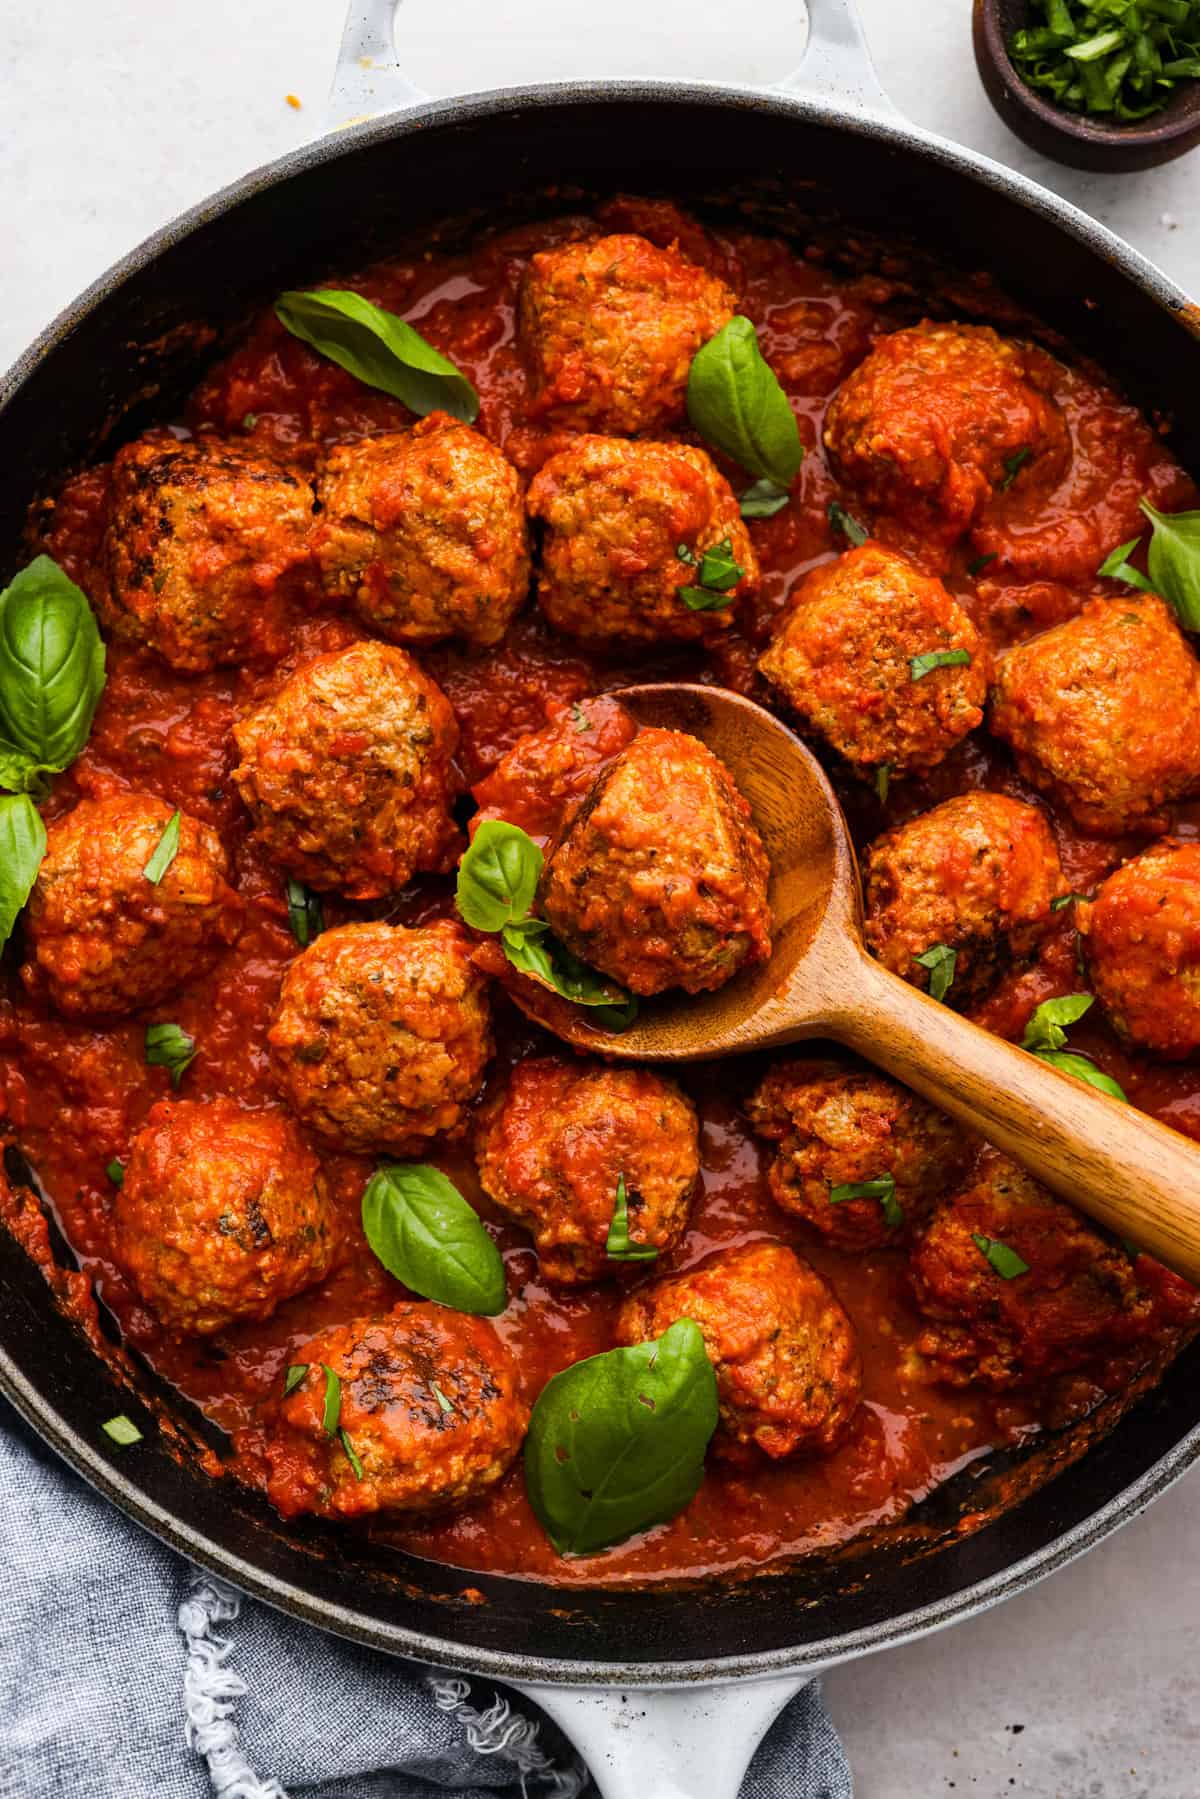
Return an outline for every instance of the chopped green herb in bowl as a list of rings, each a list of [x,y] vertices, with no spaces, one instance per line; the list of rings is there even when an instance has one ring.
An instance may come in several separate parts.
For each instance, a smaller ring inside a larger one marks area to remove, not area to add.
[[[1200,78],[1200,0],[1031,0],[1028,25],[1012,33],[1008,46],[1015,68],[1027,85],[1069,111],[1131,124],[1148,118],[1165,108],[1181,83]]]

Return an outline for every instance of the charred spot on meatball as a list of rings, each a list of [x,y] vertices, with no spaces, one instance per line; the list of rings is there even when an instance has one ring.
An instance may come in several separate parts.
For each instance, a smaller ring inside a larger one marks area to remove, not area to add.
[[[154,795],[132,792],[82,802],[48,827],[46,852],[24,916],[27,957],[21,975],[29,991],[69,1017],[122,1015],[161,1002],[207,970],[238,933],[241,907],[227,880],[228,860],[218,833],[188,814],[181,814],[177,852],[157,884],[145,872],[174,814],[171,805]]]
[[[103,622],[115,637],[152,648],[175,670],[199,672],[260,655],[278,654],[284,643],[279,601],[295,588],[311,557],[313,489],[301,470],[207,436],[182,442],[166,435],[150,435],[121,448],[113,463],[108,523],[101,554],[107,578],[94,594]]]
[[[543,524],[537,591],[540,607],[554,629],[583,641],[648,643],[707,639],[727,631],[733,623],[735,601],[758,591],[759,565],[735,495],[705,452],[692,446],[592,436],[582,438],[549,459],[533,480],[528,495],[529,513]],[[711,593],[702,587],[706,553],[719,550],[721,568]],[[705,605],[689,605],[686,595],[703,594]]]
[[[295,1361],[308,1367],[309,1375],[277,1404],[264,1434],[268,1496],[285,1519],[303,1512],[342,1519],[379,1512],[411,1514],[452,1510],[484,1495],[502,1478],[517,1455],[529,1420],[512,1357],[488,1321],[431,1304],[405,1301],[384,1316],[361,1319],[324,1330],[296,1351]],[[340,1382],[339,1436],[324,1429],[324,1369],[331,1369]],[[349,1457],[352,1450],[362,1475]]]
[[[458,741],[457,722],[445,696],[404,650],[374,641],[320,656],[298,669],[271,700],[236,724],[233,734],[241,760],[232,775],[262,847],[282,869],[320,891],[337,890],[354,899],[376,898],[403,887],[416,872],[445,872],[452,864],[461,839],[448,809],[457,787],[452,760]]]
[[[433,413],[405,433],[388,433],[335,445],[326,455],[317,482],[322,511],[313,539],[326,593],[349,602],[369,629],[394,642],[431,642],[454,636],[478,647],[498,643],[527,594],[529,581],[528,541],[520,477],[501,452],[478,432],[442,413]]]
[[[1011,649],[999,662],[989,715],[990,729],[1011,745],[1021,772],[1032,784],[1064,806],[1085,830],[1112,837],[1130,830],[1158,833],[1170,828],[1169,804],[1200,788],[1200,666],[1169,608],[1155,595],[1132,594],[1119,599],[1093,599],[1077,617]]]
[[[954,952],[953,982],[946,999],[957,1006],[981,995],[1009,961],[1030,955],[1052,917],[1052,902],[1068,890],[1054,840],[1044,815],[1035,807],[996,793],[980,791],[957,796],[885,834],[868,851],[865,868],[865,932],[869,948],[884,965],[916,986],[929,987],[931,970],[918,959],[941,946]]]
[[[968,1167],[975,1149],[960,1125],[903,1085],[849,1058],[792,1057],[772,1066],[749,1100],[746,1109],[755,1134],[777,1147],[767,1170],[771,1198],[784,1210],[800,1217],[841,1249],[861,1252],[897,1243],[903,1231],[917,1226]],[[881,1196],[836,1197],[838,1190],[883,1180],[892,1183],[885,1205]]]
[[[573,954],[641,996],[677,987],[692,993],[720,988],[741,969],[766,960],[771,951],[771,917],[767,894],[769,863],[750,813],[725,766],[698,740],[682,732],[646,728],[600,777],[569,819],[546,860],[538,893],[543,914]]]
[[[925,575],[904,555],[869,542],[812,571],[801,581],[792,606],[758,667],[805,724],[855,766],[875,768],[886,764],[894,775],[929,770],[982,721],[990,664],[988,649],[970,619],[938,579]]]
[[[160,1101],[133,1142],[113,1207],[113,1254],[141,1296],[173,1334],[211,1335],[240,1320],[268,1318],[282,1302],[323,1279],[332,1265],[336,1247],[335,1223],[322,1166],[288,1116],[280,1109],[248,1111],[224,1097],[208,1101]]]
[[[1127,862],[1102,884],[1093,902],[1076,904],[1076,925],[1082,937],[1091,984],[1112,1027],[1126,1044],[1152,1051],[1166,1059],[1177,1060],[1200,1052],[1200,843],[1165,840]]]
[[[676,1248],[686,1230],[690,1199],[699,1170],[699,1132],[695,1109],[674,1083],[651,1071],[549,1057],[524,1060],[516,1067],[505,1087],[489,1098],[480,1118],[475,1143],[480,1182],[493,1203],[531,1232],[544,1279],[567,1286],[616,1276],[624,1264],[609,1257],[606,1247],[619,1185],[625,1195],[630,1246],[651,1256]]]
[[[486,984],[471,962],[469,938],[455,923],[443,922],[412,929],[380,923],[349,924],[325,932],[287,968],[268,1037],[276,1078],[287,1101],[303,1122],[327,1141],[346,1150],[417,1154],[434,1138],[459,1135],[493,1049]]]
[[[634,233],[584,239],[534,254],[522,281],[519,299],[519,340],[530,371],[536,412],[566,423],[632,435],[673,423],[683,416],[688,375],[693,357],[733,316],[735,298],[721,281],[685,259],[674,247],[660,248]]]
[[[861,1397],[861,1365],[853,1326],[829,1285],[793,1251],[779,1244],[757,1243],[716,1255],[695,1269],[641,1287],[624,1302],[616,1324],[617,1342],[628,1345],[657,1339],[674,1323],[687,1317],[699,1327],[716,1374],[720,1420],[713,1446],[736,1460],[752,1459],[756,1448],[775,1460],[798,1453],[829,1453],[843,1437]]]

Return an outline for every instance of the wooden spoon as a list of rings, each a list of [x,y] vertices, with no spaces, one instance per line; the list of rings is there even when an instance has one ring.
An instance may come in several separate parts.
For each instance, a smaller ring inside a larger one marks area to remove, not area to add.
[[[847,826],[828,779],[814,756],[782,723],[754,703],[727,691],[666,683],[629,688],[618,695],[640,723],[689,733],[701,739],[728,767],[751,807],[772,864],[773,957],[713,994],[669,994],[645,1004],[634,1026],[618,1036],[595,1029],[584,1009],[562,1005],[544,1013],[524,982],[521,1004],[575,1046],[632,1061],[664,1062],[709,1059],[821,1036],[839,1041],[979,1132],[1051,1188],[1116,1233],[1130,1239],[1194,1282],[1200,1282],[1200,1145],[975,1025],[886,970],[863,947],[860,884]]]

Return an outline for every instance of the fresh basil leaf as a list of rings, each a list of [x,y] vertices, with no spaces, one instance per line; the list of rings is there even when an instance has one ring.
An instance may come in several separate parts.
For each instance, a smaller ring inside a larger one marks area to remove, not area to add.
[[[46,850],[46,831],[40,815],[28,796],[21,794],[0,797],[0,950],[6,944],[37,877]]]
[[[688,585],[679,589],[677,593],[689,610],[696,611],[723,610],[733,603],[733,594]]]
[[[971,653],[965,649],[929,652],[917,655],[910,659],[911,682],[918,682],[936,669],[945,667],[968,666],[972,662]]]
[[[891,765],[885,762],[877,766],[875,773],[875,788],[880,804],[885,805],[887,801],[890,788]]]
[[[361,1481],[364,1477],[364,1469],[361,1461],[346,1430],[340,1426],[337,1433],[342,1448],[350,1464],[356,1480]]]
[[[796,420],[782,387],[761,354],[754,326],[746,317],[736,316],[697,352],[690,367],[687,392],[687,412],[691,424],[704,440],[757,477],[770,479],[786,489],[797,475],[804,453]]]
[[[437,1382],[431,1381],[430,1388],[443,1415],[453,1415],[456,1410]]]
[[[676,559],[689,567],[695,567],[697,563],[696,555],[686,542],[679,542],[676,551]]]
[[[125,1172],[123,1164],[117,1159],[113,1159],[106,1166],[106,1176],[113,1185],[119,1188],[123,1185]]]
[[[274,310],[285,328],[366,384],[393,395],[420,417],[439,409],[466,424],[474,423],[479,411],[479,397],[469,380],[405,321],[354,292],[332,289],[313,291],[289,291],[280,296]]]
[[[164,828],[156,848],[143,870],[144,877],[153,885],[157,886],[170,868],[178,852],[182,812],[176,810]]]
[[[1119,546],[1102,562],[1097,571],[1098,576],[1121,581],[1145,592],[1154,592],[1153,587],[1147,576],[1130,564],[1127,559],[1142,541],[1140,535]]]
[[[341,1406],[341,1381],[337,1373],[327,1364],[321,1363],[325,1376],[325,1383],[322,1412],[322,1427],[326,1435],[333,1436],[338,1430]]]
[[[126,1414],[118,1414],[103,1423],[102,1428],[113,1442],[123,1447],[132,1445],[143,1440],[143,1433]]]
[[[309,1370],[309,1363],[288,1365],[284,1387],[284,1397],[289,1396],[303,1381]]]
[[[608,1258],[615,1261],[629,1263],[642,1263],[654,1261],[659,1255],[656,1247],[635,1242],[630,1236],[627,1193],[625,1180],[623,1172],[618,1178],[613,1212],[606,1239],[605,1251]]]
[[[1066,1042],[1066,1027],[1078,1021],[1090,1010],[1094,1003],[1094,995],[1081,993],[1047,1000],[1038,1005],[1028,1021],[1022,1040],[1022,1047],[1036,1052],[1045,1049],[1061,1049]]]
[[[1051,901],[1050,911],[1056,913],[1077,902],[1090,900],[1090,896],[1082,893],[1072,892],[1058,896]]]
[[[1118,1082],[1098,1068],[1083,1052],[1046,1049],[1035,1052],[1041,1060],[1056,1068],[1081,1080],[1114,1098],[1127,1102],[1127,1096]]]
[[[614,1033],[628,1028],[638,1014],[637,998],[587,966],[561,943],[543,920],[526,918],[504,926],[500,934],[502,948],[509,962],[520,971],[569,1001],[595,1010],[597,1022]]]
[[[1161,514],[1143,497],[1139,505],[1154,527],[1148,551],[1148,564],[1151,587],[1173,607],[1183,628],[1189,631],[1200,631],[1200,511]]]
[[[868,541],[869,533],[838,501],[832,501],[829,505],[827,514],[829,522],[834,531],[839,533],[854,547],[860,547]]]
[[[1005,1280],[1011,1280],[1029,1271],[1029,1265],[1009,1246],[1002,1242],[977,1233],[972,1233],[972,1240],[993,1270]]]
[[[570,710],[570,715],[575,729],[578,734],[590,733],[594,727],[591,721],[578,703],[572,703]]]
[[[895,1194],[895,1181],[891,1173],[868,1181],[840,1184],[830,1188],[830,1204],[839,1204],[862,1198],[877,1199],[881,1202],[885,1223],[888,1228],[897,1228],[905,1223],[905,1214]]]
[[[699,581],[701,586],[720,592],[726,592],[735,587],[745,575],[745,570],[736,560],[733,554],[731,539],[727,536],[723,540],[702,553],[699,564]]]
[[[673,1324],[658,1341],[614,1350],[578,1362],[550,1379],[534,1406],[523,1457],[530,1504],[555,1548],[563,1555],[592,1553],[677,1515],[695,1495],[703,1478],[704,1456],[718,1418],[716,1379],[698,1325],[686,1318]]]
[[[5,784],[27,787],[39,774],[61,772],[75,760],[86,743],[105,682],[105,649],[87,597],[51,558],[42,554],[21,571],[0,596],[0,742]]]
[[[288,879],[286,890],[289,928],[300,947],[306,947],[324,932],[325,928],[323,906],[320,896],[295,879]]]
[[[999,557],[997,552],[990,552],[979,555],[966,564],[966,574],[974,579],[985,568]]]
[[[456,905],[465,922],[479,931],[498,932],[510,923],[524,920],[532,905],[543,866],[543,853],[523,829],[503,821],[486,819],[479,827],[459,866],[456,890]]]
[[[769,477],[763,477],[745,490],[740,497],[739,507],[742,518],[747,520],[769,518],[776,515],[787,504],[790,497],[790,489],[777,483]]]
[[[1005,459],[1003,465],[1005,472],[1004,477],[1000,484],[1000,491],[1007,491],[1012,485],[1021,470],[1031,458],[1033,453],[1030,447],[1022,447]]]
[[[449,1179],[436,1168],[422,1164],[392,1164],[380,1168],[368,1182],[362,1197],[362,1223],[369,1247],[389,1273],[423,1297],[462,1312],[493,1316],[505,1311],[508,1297],[503,1260],[497,1247],[474,1210]]]
[[[929,973],[928,990],[930,997],[938,1001],[942,1001],[954,981],[957,959],[957,951],[944,944],[937,944],[914,958],[917,964],[925,968]]]
[[[172,1087],[177,1090],[186,1071],[198,1054],[195,1040],[172,1021],[146,1026],[144,1042],[144,1058],[147,1065],[164,1067],[168,1070]]]

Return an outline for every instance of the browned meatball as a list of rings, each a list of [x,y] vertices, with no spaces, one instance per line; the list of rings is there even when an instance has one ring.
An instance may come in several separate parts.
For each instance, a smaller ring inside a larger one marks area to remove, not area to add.
[[[539,892],[542,912],[576,956],[642,996],[674,987],[696,992],[722,987],[741,968],[767,959],[771,948],[767,858],[745,802],[724,765],[696,739],[684,733],[647,728],[598,779],[568,821],[546,861]]]
[[[415,1513],[450,1509],[480,1497],[501,1479],[517,1455],[528,1423],[529,1411],[520,1396],[516,1365],[489,1322],[432,1304],[403,1301],[385,1316],[357,1320],[324,1330],[296,1351],[293,1365],[307,1365],[308,1373],[277,1405],[265,1435],[269,1498],[286,1519],[302,1512],[346,1519],[380,1511]],[[327,1369],[341,1381],[338,1432],[332,1436],[324,1428]]]
[[[883,338],[837,391],[828,410],[824,437],[834,471],[879,518],[879,531],[898,526],[902,538],[952,543],[966,531],[993,490],[1037,468],[1047,478],[1065,468],[1070,444],[1061,414],[1046,392],[1051,365],[1043,353],[1001,338],[991,327],[926,321]]]
[[[1025,1172],[995,1152],[988,1152],[976,1182],[938,1209],[914,1249],[910,1271],[919,1307],[933,1322],[917,1343],[938,1378],[958,1386],[977,1381],[996,1389],[1035,1383],[1132,1342],[1151,1326],[1152,1307],[1140,1294],[1129,1255],[1108,1244],[1073,1207],[1056,1199]]]
[[[532,375],[536,410],[571,424],[633,434],[675,422],[683,415],[688,374],[695,352],[733,317],[734,297],[721,281],[687,261],[675,248],[661,249],[634,233],[586,239],[534,254],[523,279],[519,299],[519,338]]]
[[[210,1335],[241,1319],[267,1319],[284,1300],[325,1278],[336,1249],[335,1224],[320,1163],[283,1110],[246,1111],[226,1097],[203,1101],[159,1102],[133,1142],[113,1210],[113,1252],[142,1297],[173,1333]]]
[[[771,1196],[783,1209],[801,1217],[839,1247],[857,1252],[896,1242],[899,1232],[920,1222],[968,1164],[974,1149],[963,1128],[909,1089],[855,1061],[825,1057],[792,1057],[773,1066],[748,1102],[747,1111],[755,1133],[778,1146],[767,1173]],[[890,1178],[894,1189],[886,1195],[832,1199],[837,1189]]]
[[[311,555],[314,492],[300,469],[252,454],[246,448],[205,437],[185,443],[157,434],[128,444],[118,452],[113,465],[109,521],[102,552],[108,580],[94,595],[104,624],[117,638],[148,645],[175,669],[194,673],[259,655],[277,654],[283,647],[280,601],[293,586]]]
[[[806,723],[854,765],[887,768],[897,774],[930,769],[982,720],[990,666],[989,652],[969,618],[938,579],[922,574],[906,556],[869,542],[812,571],[801,581],[794,604],[758,667]],[[960,663],[924,670],[917,659],[931,655],[958,655]]]
[[[756,1447],[772,1458],[831,1451],[843,1436],[861,1396],[861,1364],[851,1321],[825,1281],[793,1251],[779,1244],[757,1243],[718,1254],[695,1269],[642,1287],[624,1302],[616,1324],[617,1341],[627,1345],[657,1339],[674,1323],[687,1317],[699,1326],[716,1373],[720,1416],[717,1444],[736,1455]]]
[[[950,1003],[960,1003],[982,992],[1010,958],[1028,956],[1050,918],[1052,901],[1068,890],[1047,820],[1038,809],[998,793],[972,792],[951,799],[879,838],[868,851],[865,872],[867,942],[885,966],[917,986],[929,988],[931,971],[916,959],[942,945],[956,953]]]
[[[1113,1027],[1125,1041],[1174,1060],[1200,1052],[1200,843],[1165,840],[1127,863],[1102,884],[1093,903],[1077,903],[1076,924],[1083,937],[1091,983]]]
[[[287,969],[268,1038],[279,1086],[300,1118],[329,1142],[351,1150],[416,1154],[435,1137],[459,1134],[493,1048],[485,983],[472,965],[468,938],[456,924],[441,921],[415,930],[376,922],[347,925],[325,932]]]
[[[687,1225],[690,1198],[699,1170],[698,1125],[693,1107],[673,1083],[650,1071],[548,1057],[522,1061],[505,1088],[490,1099],[482,1115],[475,1145],[481,1185],[494,1203],[532,1233],[542,1276],[548,1281],[568,1285],[616,1276],[630,1262],[609,1258],[606,1247],[621,1181],[626,1203],[628,1241],[632,1248],[662,1253],[676,1247]]]
[[[525,597],[529,582],[528,540],[520,478],[505,456],[480,433],[439,412],[404,433],[389,433],[339,444],[327,454],[317,484],[323,510],[313,539],[326,592],[350,602],[371,630],[395,642],[430,642],[456,636],[480,647],[498,643]]]
[[[585,436],[547,461],[530,486],[528,504],[531,515],[544,522],[538,589],[539,605],[555,629],[585,641],[667,642],[710,638],[732,626],[735,599],[758,591],[758,562],[732,490],[703,451],[686,445]],[[693,609],[684,595],[700,592],[707,604]],[[720,571],[703,560],[721,545]],[[711,590],[700,586],[706,571],[722,585]]]
[[[1168,607],[1156,596],[1139,594],[1117,599],[1094,599],[1074,618],[1010,650],[999,663],[989,717],[990,728],[1012,745],[1021,772],[1036,786],[1066,806],[1080,826],[1103,835],[1119,835],[1128,830],[1163,831],[1169,827],[1168,805],[1200,787],[1200,667]]]
[[[277,864],[314,888],[339,890],[353,899],[375,898],[403,887],[416,872],[442,872],[452,865],[460,837],[448,810],[456,784],[451,762],[458,743],[457,722],[443,693],[401,648],[365,641],[319,657],[301,667],[271,700],[235,725],[234,736],[242,760],[232,776],[254,823],[254,834]]]
[[[127,793],[82,802],[48,828],[46,853],[25,914],[28,959],[21,971],[27,988],[69,1016],[100,1016],[125,1013],[158,1003],[207,970],[238,932],[238,898],[227,883],[228,860],[217,832],[189,815],[181,815],[177,853],[157,885],[145,873],[174,814],[171,806],[154,795]]]

